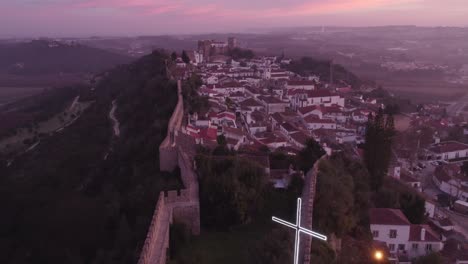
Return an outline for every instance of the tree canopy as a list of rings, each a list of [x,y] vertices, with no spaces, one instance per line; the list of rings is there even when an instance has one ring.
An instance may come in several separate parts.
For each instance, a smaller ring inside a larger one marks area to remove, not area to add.
[[[393,115],[385,115],[382,109],[379,109],[378,113],[374,116],[370,114],[366,128],[366,132],[364,148],[364,160],[371,177],[370,178],[371,186],[373,190],[377,190],[382,186],[384,178],[387,174],[388,169],[391,159],[393,139],[395,132]]]
[[[90,94],[89,99],[94,102],[77,121],[62,131],[50,137],[45,137],[34,150],[17,158],[9,167],[0,166],[0,200],[2,211],[0,222],[0,263],[136,263],[150,223],[159,192],[166,189],[175,189],[181,186],[179,175],[160,172],[158,162],[158,146],[166,135],[167,123],[177,101],[177,91],[175,82],[168,80],[165,73],[166,54],[155,52],[132,64],[118,67],[110,71]],[[119,138],[113,138],[111,123],[108,116],[114,99],[117,103],[117,117],[120,123],[121,133]]]

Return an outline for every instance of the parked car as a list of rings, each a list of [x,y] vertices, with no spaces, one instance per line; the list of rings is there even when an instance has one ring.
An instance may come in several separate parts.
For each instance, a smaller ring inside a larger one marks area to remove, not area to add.
[[[419,161],[418,166],[421,168],[426,168],[426,165],[424,163],[420,162]]]

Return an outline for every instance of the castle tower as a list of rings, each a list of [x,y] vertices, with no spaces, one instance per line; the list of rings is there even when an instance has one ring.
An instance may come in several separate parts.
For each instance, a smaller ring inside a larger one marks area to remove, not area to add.
[[[237,48],[238,44],[237,42],[237,38],[233,37],[229,37],[228,40],[228,48],[231,49]]]

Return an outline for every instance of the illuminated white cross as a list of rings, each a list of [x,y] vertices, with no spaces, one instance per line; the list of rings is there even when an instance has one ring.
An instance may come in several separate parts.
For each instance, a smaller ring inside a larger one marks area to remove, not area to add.
[[[275,217],[271,217],[273,221],[289,227],[293,229],[295,229],[295,239],[294,260],[294,264],[298,264],[299,262],[299,255],[300,237],[300,233],[304,233],[311,236],[322,240],[324,241],[328,240],[326,236],[312,231],[303,227],[301,227],[301,198],[297,198],[297,204],[296,223],[294,224]]]

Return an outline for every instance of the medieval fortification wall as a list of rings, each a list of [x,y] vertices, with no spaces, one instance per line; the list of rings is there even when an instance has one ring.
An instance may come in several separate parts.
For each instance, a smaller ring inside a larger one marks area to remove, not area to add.
[[[160,193],[148,231],[146,239],[141,252],[138,264],[161,264],[166,263],[167,253],[169,246],[169,235],[170,226],[174,221],[183,223],[191,230],[192,234],[197,235],[200,233],[200,211],[198,193],[198,183],[196,174],[193,165],[194,143],[180,132],[184,114],[181,82],[179,79],[178,84],[178,102],[169,122],[168,127],[167,135],[165,139],[159,147],[160,157],[160,170],[172,172],[177,166],[179,167],[184,189],[171,191]]]
[[[317,176],[320,162],[328,157],[324,155],[314,164],[313,168],[309,170],[305,176],[304,185],[302,196],[301,225],[310,230],[313,230],[312,226],[313,206],[315,197],[316,189]],[[310,254],[312,242],[312,237],[305,234],[301,234],[301,241],[302,245],[301,249],[302,261],[305,264],[311,264],[311,254]]]

